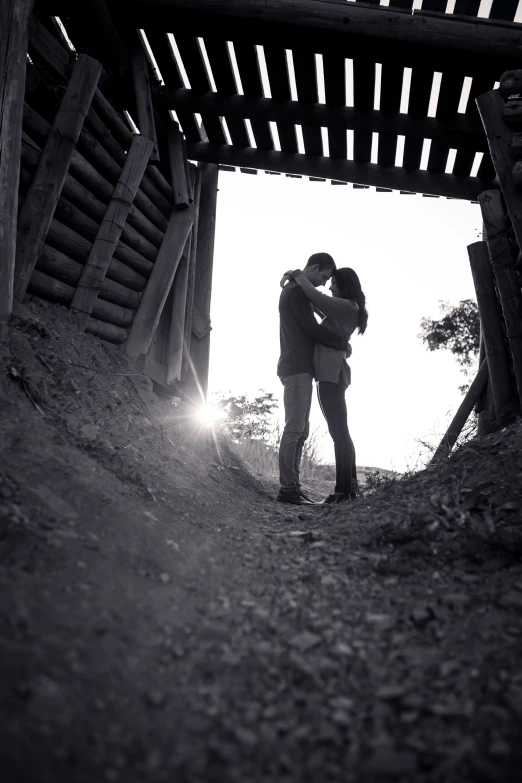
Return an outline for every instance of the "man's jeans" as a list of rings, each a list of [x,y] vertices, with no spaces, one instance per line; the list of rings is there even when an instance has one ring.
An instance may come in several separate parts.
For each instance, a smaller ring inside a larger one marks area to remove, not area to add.
[[[280,444],[279,455],[280,485],[282,489],[293,490],[300,488],[299,472],[301,459],[304,443],[309,433],[309,417],[312,397],[313,377],[311,373],[301,373],[280,378],[284,388],[285,425]]]

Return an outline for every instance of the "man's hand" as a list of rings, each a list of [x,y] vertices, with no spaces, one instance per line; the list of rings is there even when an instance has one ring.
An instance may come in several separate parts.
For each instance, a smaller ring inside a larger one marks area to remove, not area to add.
[[[346,358],[350,358],[350,357],[352,354],[352,347],[349,341],[346,346]]]
[[[289,282],[293,279],[295,275],[301,273],[301,269],[297,269],[295,270],[288,270],[283,276],[280,282],[280,287],[283,288]]]

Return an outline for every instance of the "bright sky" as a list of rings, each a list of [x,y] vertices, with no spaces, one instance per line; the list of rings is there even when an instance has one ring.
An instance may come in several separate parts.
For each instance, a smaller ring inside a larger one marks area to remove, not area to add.
[[[352,266],[359,275],[367,300],[369,319],[366,335],[352,337],[352,384],[347,393],[349,425],[356,448],[358,464],[400,471],[416,467],[422,448],[418,439],[437,443],[461,400],[458,388],[465,380],[450,352],[428,352],[418,339],[421,317],[439,317],[439,299],[455,304],[474,295],[466,247],[481,238],[481,219],[478,205],[467,202],[385,193],[282,176],[220,172],[214,265],[210,377],[210,392],[255,393],[260,389],[273,392],[279,399],[282,417],[282,387],[275,373],[279,352],[278,283],[285,270],[304,266],[312,252],[330,252],[339,267]],[[324,462],[333,462],[333,448],[314,394],[310,425],[318,428]]]

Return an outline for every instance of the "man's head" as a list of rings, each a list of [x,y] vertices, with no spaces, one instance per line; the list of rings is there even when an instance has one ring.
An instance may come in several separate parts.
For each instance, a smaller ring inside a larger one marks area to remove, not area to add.
[[[336,268],[333,258],[327,253],[315,253],[309,258],[305,268],[304,273],[310,282],[316,287],[324,285],[332,276]]]

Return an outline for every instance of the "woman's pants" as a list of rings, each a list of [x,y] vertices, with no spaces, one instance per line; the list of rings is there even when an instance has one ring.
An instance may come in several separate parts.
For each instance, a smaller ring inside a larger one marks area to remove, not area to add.
[[[335,492],[342,493],[349,493],[355,491],[357,484],[357,477],[354,445],[349,432],[347,420],[347,410],[345,397],[346,387],[340,382],[336,383],[321,381],[317,385],[320,406],[327,423],[329,431],[334,443],[336,466],[336,481]]]

